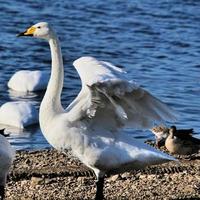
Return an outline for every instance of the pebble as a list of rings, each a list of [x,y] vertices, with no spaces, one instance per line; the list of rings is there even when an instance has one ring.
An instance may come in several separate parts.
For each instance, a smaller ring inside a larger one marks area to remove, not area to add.
[[[119,177],[118,173],[117,175],[114,175],[112,176],[107,180],[112,181],[116,181]]]
[[[44,183],[44,179],[39,177],[32,177],[31,180],[31,186],[33,186],[40,185]]]
[[[131,173],[126,172],[122,174],[121,173],[121,178],[126,179],[132,177],[134,175],[129,174]]]
[[[139,179],[146,179],[147,177],[147,175],[143,174],[142,173],[139,177]]]

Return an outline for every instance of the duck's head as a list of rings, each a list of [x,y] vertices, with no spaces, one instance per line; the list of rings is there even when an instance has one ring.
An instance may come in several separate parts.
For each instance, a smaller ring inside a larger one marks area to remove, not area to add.
[[[52,29],[48,23],[46,22],[40,22],[30,27],[25,31],[17,35],[18,37],[21,36],[29,36],[39,38],[45,39],[49,40],[54,34],[53,30]]]
[[[177,128],[176,130],[176,126],[171,126],[169,130],[169,136],[173,138],[175,136]]]

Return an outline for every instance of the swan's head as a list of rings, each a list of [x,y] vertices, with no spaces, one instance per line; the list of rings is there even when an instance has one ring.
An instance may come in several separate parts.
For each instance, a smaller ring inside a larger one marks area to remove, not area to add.
[[[30,27],[25,31],[17,35],[20,36],[30,36],[38,38],[46,39],[49,40],[54,34],[54,33],[50,26],[47,22],[40,22]]]

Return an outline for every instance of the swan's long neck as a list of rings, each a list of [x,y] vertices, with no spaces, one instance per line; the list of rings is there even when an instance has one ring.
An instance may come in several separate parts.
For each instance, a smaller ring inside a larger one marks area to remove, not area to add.
[[[40,109],[40,118],[48,118],[54,115],[63,111],[63,109],[61,103],[61,93],[62,91],[64,74],[63,69],[63,63],[61,50],[60,46],[59,41],[56,35],[54,35],[50,40],[49,38],[50,51],[51,49],[52,66],[50,79],[48,84],[47,89],[41,104]]]

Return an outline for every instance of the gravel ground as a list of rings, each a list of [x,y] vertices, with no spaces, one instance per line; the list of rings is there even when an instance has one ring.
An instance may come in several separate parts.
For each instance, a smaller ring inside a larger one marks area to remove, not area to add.
[[[6,189],[6,200],[26,200],[39,199],[43,200],[86,199],[94,199],[96,189],[95,186],[95,176],[87,167],[82,164],[68,152],[66,155],[57,151],[50,149],[51,150],[32,151],[18,151],[16,157],[13,167],[10,172]],[[180,158],[180,163],[171,162],[163,165],[153,166],[141,171],[135,171],[107,177],[105,182],[104,193],[106,199],[187,199],[200,199],[200,162],[198,154],[193,156],[194,157]]]

